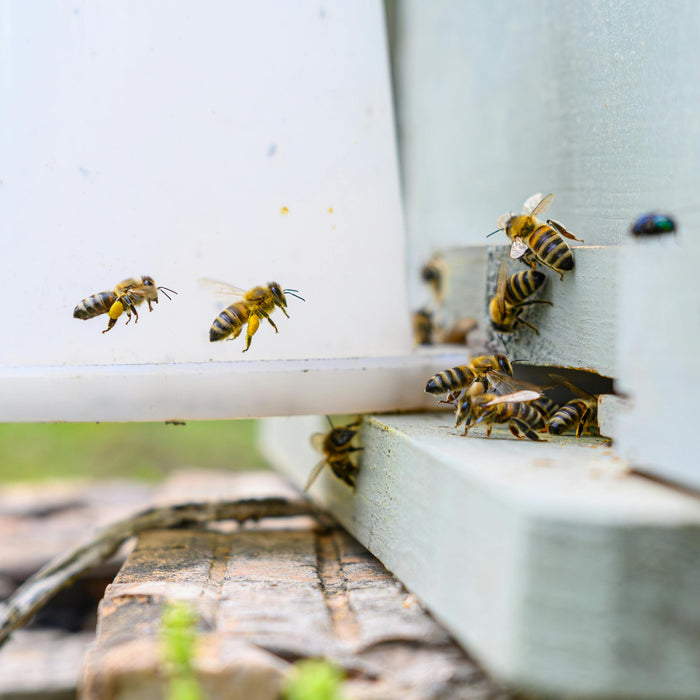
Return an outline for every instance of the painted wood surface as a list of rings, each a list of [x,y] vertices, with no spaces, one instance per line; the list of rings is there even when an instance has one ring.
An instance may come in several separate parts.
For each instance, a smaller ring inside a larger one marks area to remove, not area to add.
[[[0,369],[0,415],[1,421],[155,421],[195,419],[222,419],[317,413],[371,412],[379,410],[413,410],[428,407],[429,399],[422,391],[428,377],[446,367],[463,363],[467,356],[466,347],[443,346],[416,350],[401,356],[314,360],[264,360],[243,362],[179,363],[159,365],[122,365]]]
[[[453,428],[451,414],[366,417],[359,437],[364,449],[355,493],[327,471],[311,489],[311,498],[329,509],[341,523],[408,585],[447,628],[499,678],[536,692],[579,697],[694,698],[700,685],[700,607],[694,582],[700,578],[700,560],[690,554],[700,546],[700,500],[629,472],[629,465],[600,439],[564,437],[537,443],[513,438],[506,429],[497,427],[489,440],[477,428],[465,439]],[[308,443],[308,435],[324,427],[319,418],[267,419],[262,444],[271,462],[301,486],[318,458]]]

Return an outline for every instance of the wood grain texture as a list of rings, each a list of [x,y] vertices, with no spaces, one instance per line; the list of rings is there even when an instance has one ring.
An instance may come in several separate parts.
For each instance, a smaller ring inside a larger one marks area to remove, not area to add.
[[[326,471],[311,488],[311,495],[405,582],[446,626],[498,678],[535,692],[578,697],[693,699],[700,684],[700,604],[692,582],[700,579],[700,561],[689,553],[700,547],[700,500],[628,472],[630,467],[599,439],[550,436],[540,443],[514,439],[505,427],[497,426],[489,440],[477,426],[465,439],[453,427],[449,413],[368,417],[358,437],[364,447],[356,491],[352,491]],[[263,435],[265,451],[273,464],[301,485],[316,460],[305,436],[319,429],[319,419],[266,419]],[[663,638],[664,654],[658,654],[658,639]]]
[[[447,698],[504,699],[511,697],[476,667],[426,611],[368,551],[340,529],[325,529],[300,518],[277,530],[263,524],[232,531],[154,531],[144,534],[102,601],[97,642],[86,658],[82,678],[82,696],[85,700],[157,697],[164,685],[158,638],[163,603],[168,600],[188,600],[197,611],[199,636],[195,667],[208,698],[275,699],[292,662],[308,656],[326,656],[344,668],[348,678],[346,687],[349,697],[370,700]],[[218,478],[218,489],[226,479]]]

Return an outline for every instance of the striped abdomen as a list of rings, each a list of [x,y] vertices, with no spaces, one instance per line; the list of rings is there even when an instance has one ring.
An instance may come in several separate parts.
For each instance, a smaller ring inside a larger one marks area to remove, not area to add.
[[[243,302],[237,302],[224,309],[215,319],[210,328],[210,341],[213,342],[224,339],[232,333],[234,338],[238,336],[249,317],[249,313],[247,305]]]
[[[546,396],[542,396],[530,402],[530,404],[542,414],[545,419],[549,419],[559,408],[559,404]]]
[[[95,317],[102,314],[107,313],[117,299],[117,295],[112,291],[105,291],[93,295],[82,300],[74,309],[73,317],[85,320]]]
[[[527,402],[514,402],[500,404],[490,407],[494,414],[491,420],[498,423],[505,423],[511,420],[520,420],[534,430],[543,430],[545,426],[544,418],[538,410]]]
[[[511,275],[508,279],[506,283],[504,292],[505,302],[512,306],[518,304],[534,294],[543,286],[546,280],[544,273],[534,270],[527,270]]]
[[[528,238],[528,245],[537,258],[545,265],[559,272],[572,270],[574,266],[574,260],[573,253],[561,234],[549,225],[541,222]]]
[[[573,399],[559,409],[551,418],[548,425],[548,431],[552,434],[561,434],[571,429],[575,426],[580,426],[586,415],[592,411],[591,402],[584,399]],[[581,431],[577,428],[577,435]]]
[[[474,372],[467,366],[457,366],[440,372],[433,376],[426,385],[425,392],[438,395],[445,393],[458,391],[471,385],[475,378]]]

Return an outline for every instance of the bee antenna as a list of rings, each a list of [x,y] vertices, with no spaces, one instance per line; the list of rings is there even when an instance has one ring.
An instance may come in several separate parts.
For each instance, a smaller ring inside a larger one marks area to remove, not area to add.
[[[330,426],[333,431],[335,429],[331,419],[330,416],[326,415],[326,419],[327,419]]]
[[[515,360],[511,360],[511,364],[520,363],[524,363],[528,361],[525,359],[513,359]]]
[[[177,295],[178,293],[172,289],[161,286],[156,288],[163,293],[170,301],[171,298],[167,292]]]
[[[297,291],[295,290],[284,289],[283,292],[303,301],[305,301],[305,299],[299,295],[293,292]]]
[[[486,237],[489,237],[499,232],[504,230],[503,228],[499,228],[492,232],[487,235]]]

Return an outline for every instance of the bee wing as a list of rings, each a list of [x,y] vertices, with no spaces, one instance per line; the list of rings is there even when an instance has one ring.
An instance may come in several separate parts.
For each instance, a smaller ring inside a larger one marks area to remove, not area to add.
[[[591,394],[577,386],[561,375],[553,373],[550,373],[549,376],[553,379],[559,384],[564,386],[570,390],[574,394],[582,398],[596,398]]]
[[[505,229],[507,225],[511,218],[513,218],[513,214],[509,212],[510,213],[505,213],[500,216],[497,220],[497,225],[498,229]]]
[[[490,406],[504,403],[533,401],[538,398],[541,394],[538,392],[528,390],[524,390],[509,394],[499,396],[483,404],[485,406]]]
[[[532,383],[521,380],[517,380],[506,374],[495,370],[492,370],[484,374],[489,384],[489,391],[501,395],[505,395],[514,393],[525,390],[537,393],[538,397],[542,395],[542,388]]]
[[[510,252],[510,258],[517,259],[523,256],[528,249],[527,243],[520,237],[517,237],[513,239]]]
[[[326,436],[326,433],[313,433],[310,438],[310,442],[312,446],[315,450],[319,452],[323,452],[323,448]]]
[[[496,289],[494,300],[496,298],[500,314],[504,316],[506,312],[505,291],[508,277],[507,274],[507,268],[505,263],[501,262],[498,273]]]
[[[240,288],[221,281],[208,278],[199,278],[199,284],[213,295],[221,298],[242,297],[246,294],[246,290]]]
[[[315,466],[310,475],[304,487],[305,493],[309,489],[320,473],[326,464],[326,459],[324,458]]]
[[[551,193],[544,197],[543,197],[541,193],[537,193],[526,200],[523,206],[523,214],[537,215],[546,211],[553,201],[554,195]]]

